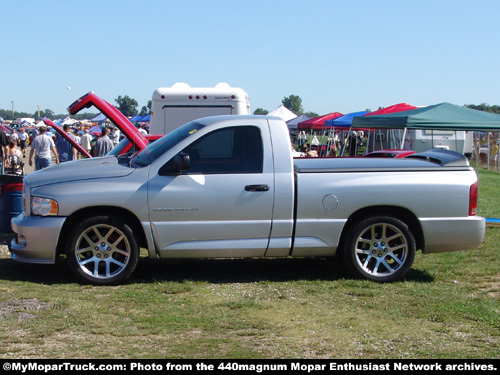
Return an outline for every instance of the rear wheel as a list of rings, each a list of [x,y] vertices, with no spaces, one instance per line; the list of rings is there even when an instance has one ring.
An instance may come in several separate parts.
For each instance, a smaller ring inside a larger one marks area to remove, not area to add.
[[[374,216],[366,219],[353,226],[348,232],[342,250],[342,258],[347,269],[355,276],[381,282],[388,282],[400,279],[409,271],[414,260],[416,248],[415,240],[407,225],[399,219],[386,216]]]
[[[89,217],[78,223],[69,235],[66,254],[70,268],[81,281],[98,285],[109,285],[121,283],[131,275],[137,265],[139,250],[131,229],[123,219],[113,216],[104,215],[100,216]]]

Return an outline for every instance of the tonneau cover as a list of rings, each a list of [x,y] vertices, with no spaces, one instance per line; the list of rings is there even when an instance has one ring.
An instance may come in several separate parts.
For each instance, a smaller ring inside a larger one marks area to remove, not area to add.
[[[438,149],[434,149],[420,154],[414,154],[404,158],[309,158],[298,158],[294,159],[294,166],[297,173],[317,173],[362,172],[403,171],[433,171],[456,170],[467,170],[471,169],[470,165],[466,157],[456,152]]]

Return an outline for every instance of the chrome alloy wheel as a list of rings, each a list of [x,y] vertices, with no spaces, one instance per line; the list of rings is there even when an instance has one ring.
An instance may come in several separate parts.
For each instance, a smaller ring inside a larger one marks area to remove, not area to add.
[[[363,230],[357,238],[355,242],[355,257],[359,267],[365,272],[375,277],[384,277],[392,274],[398,271],[407,261],[409,254],[409,246],[405,234],[397,227],[388,223],[375,223]]]
[[[112,278],[118,275],[125,270],[129,262],[131,255],[131,245],[126,235],[121,230],[114,226],[106,224],[98,224],[89,227],[81,233],[76,242],[74,253],[78,264],[82,271],[93,278],[103,280]]]

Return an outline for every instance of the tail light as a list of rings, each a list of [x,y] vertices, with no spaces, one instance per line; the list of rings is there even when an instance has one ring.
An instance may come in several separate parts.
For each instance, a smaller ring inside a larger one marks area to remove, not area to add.
[[[23,187],[23,183],[8,183],[10,184],[0,185],[0,197],[1,197],[3,192],[22,191]]]
[[[478,202],[478,182],[477,182],[470,186],[469,203],[469,216],[474,216],[477,214]]]

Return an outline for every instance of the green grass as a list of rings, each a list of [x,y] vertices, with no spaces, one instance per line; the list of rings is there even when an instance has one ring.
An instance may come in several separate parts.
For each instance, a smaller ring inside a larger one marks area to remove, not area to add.
[[[479,207],[478,212],[481,216],[493,218],[500,218],[500,174],[492,170],[487,170],[481,167],[478,169],[479,187]]]
[[[340,266],[327,259],[192,260],[172,261],[140,260],[137,270],[125,285],[110,287],[83,286],[76,283],[64,262],[47,266],[16,263],[2,250],[0,258],[0,358],[330,358],[500,358],[500,266],[498,260],[498,245],[500,241],[500,226],[488,226],[483,244],[477,250],[416,256],[414,265],[403,281],[390,284],[383,284],[343,278]],[[499,192],[500,174],[480,170],[480,206],[490,217],[499,217]]]

